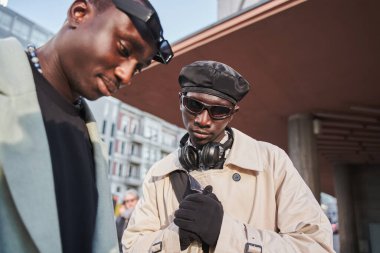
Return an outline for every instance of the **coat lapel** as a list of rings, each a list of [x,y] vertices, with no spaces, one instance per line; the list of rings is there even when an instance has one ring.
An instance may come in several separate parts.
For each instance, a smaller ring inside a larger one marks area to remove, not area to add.
[[[35,89],[35,85],[29,63],[21,45],[14,40],[7,40],[0,44],[0,58],[7,60],[5,65],[3,60],[0,64],[1,75],[0,88],[4,94],[0,98],[0,113],[3,122],[0,126],[0,155],[5,177],[18,213],[36,246],[41,253],[56,252],[61,252],[61,245],[53,176],[49,147]]]
[[[110,186],[107,177],[107,173],[108,164],[106,150],[100,136],[93,116],[86,103],[84,104],[86,119],[86,124],[91,142],[93,147],[96,176],[96,182],[98,193],[98,201],[97,214],[93,244],[93,253],[103,253],[112,251],[116,252],[118,249],[116,230],[113,214],[112,200],[110,192]]]

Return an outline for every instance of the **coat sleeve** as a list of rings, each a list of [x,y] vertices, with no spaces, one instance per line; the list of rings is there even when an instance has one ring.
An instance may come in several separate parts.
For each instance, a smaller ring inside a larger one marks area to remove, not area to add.
[[[331,225],[310,190],[301,177],[284,151],[279,149],[275,153],[273,160],[272,167],[276,193],[276,209],[277,231],[263,230],[244,223],[231,217],[225,213],[223,219],[220,235],[214,252],[246,252],[259,253],[263,252],[268,253],[303,253],[307,252],[320,253],[334,252],[332,245],[332,232]],[[262,217],[253,217],[258,219]]]
[[[132,215],[127,228],[124,233],[122,238],[123,250],[124,253],[137,252],[180,252],[180,247],[178,231],[178,227],[172,222],[171,223],[162,225],[160,220],[157,205],[155,185],[151,178],[149,171],[143,183],[143,195],[140,199]]]

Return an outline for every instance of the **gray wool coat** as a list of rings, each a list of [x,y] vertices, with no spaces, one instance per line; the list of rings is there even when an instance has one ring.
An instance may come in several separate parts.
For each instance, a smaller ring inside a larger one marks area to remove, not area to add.
[[[46,253],[58,253],[62,252],[53,176],[49,147],[35,88],[32,72],[26,55],[20,43],[14,38],[0,40],[0,253],[7,253],[37,252]],[[109,184],[107,180],[107,155],[98,133],[97,127],[92,115],[86,106],[88,118],[86,123],[91,141],[93,146],[96,171],[96,182],[99,195],[96,223],[93,245],[93,252],[105,253],[118,248]]]

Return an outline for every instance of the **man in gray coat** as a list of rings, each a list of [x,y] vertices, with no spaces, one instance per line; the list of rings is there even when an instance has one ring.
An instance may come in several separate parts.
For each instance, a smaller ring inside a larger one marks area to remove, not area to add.
[[[68,11],[67,19],[58,34],[42,47],[37,49],[31,45],[24,51],[19,42],[11,38],[0,41],[0,253],[40,252],[45,253],[75,252],[86,253],[94,252],[105,253],[118,248],[111,197],[107,180],[107,158],[93,118],[83,98],[93,100],[103,96],[109,96],[123,86],[129,85],[134,74],[150,64],[152,60],[167,64],[173,55],[169,44],[163,37],[162,29],[157,13],[147,0],[75,0]]]

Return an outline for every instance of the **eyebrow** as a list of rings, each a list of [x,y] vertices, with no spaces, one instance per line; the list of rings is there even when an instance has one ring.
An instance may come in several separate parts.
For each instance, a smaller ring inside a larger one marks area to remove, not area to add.
[[[122,39],[124,39],[128,41],[131,45],[133,49],[133,51],[135,51],[139,53],[144,53],[145,49],[145,47],[140,43],[132,36],[128,34],[124,34]],[[141,62],[143,65],[143,67],[146,67],[150,65],[151,60],[149,60],[145,62]]]

